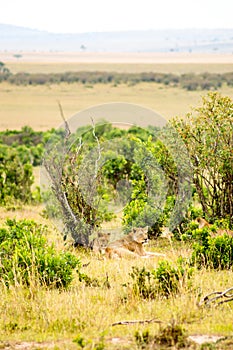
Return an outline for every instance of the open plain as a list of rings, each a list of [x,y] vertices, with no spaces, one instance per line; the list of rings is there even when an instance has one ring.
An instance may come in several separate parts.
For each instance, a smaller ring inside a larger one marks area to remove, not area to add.
[[[167,119],[178,115],[183,116],[200,103],[204,91],[186,91],[178,87],[166,86],[156,83],[144,83],[132,84],[98,84],[62,83],[58,84],[17,86],[12,84],[0,83],[0,101],[1,105],[0,116],[0,130],[9,129],[19,129],[26,124],[37,130],[45,130],[58,127],[61,123],[58,105],[58,100],[61,104],[67,119],[85,108],[105,103],[116,102],[127,102],[137,104],[152,109]],[[233,71],[233,55],[217,55],[184,54],[172,53],[168,54],[150,53],[127,54],[79,53],[21,53],[21,58],[15,58],[13,53],[7,52],[1,52],[0,59],[14,73],[20,72],[37,73],[57,73],[71,71],[101,71],[131,73],[146,72],[171,73],[175,74],[208,72],[213,73],[224,73]],[[219,91],[228,96],[233,97],[233,89],[224,85]]]

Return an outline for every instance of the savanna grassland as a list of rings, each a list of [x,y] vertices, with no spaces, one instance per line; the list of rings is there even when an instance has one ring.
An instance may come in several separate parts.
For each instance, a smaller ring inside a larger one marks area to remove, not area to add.
[[[221,292],[232,286],[232,269],[214,270],[210,268],[193,270],[191,280],[186,281],[186,275],[179,285],[179,292],[166,296],[160,294],[152,298],[146,298],[135,291],[131,274],[133,267],[149,270],[156,269],[164,258],[158,257],[147,259],[107,259],[103,256],[84,249],[75,249],[69,241],[65,244],[53,221],[47,218],[43,212],[44,206],[39,203],[32,205],[19,205],[8,207],[0,207],[0,223],[3,228],[6,218],[32,219],[41,224],[48,226],[47,236],[49,243],[53,243],[59,252],[70,252],[81,260],[81,275],[73,270],[73,281],[68,289],[54,289],[39,285],[32,279],[30,286],[13,285],[8,288],[3,282],[0,287],[0,349],[113,349],[176,349],[180,347],[192,349],[233,349],[233,302],[210,306],[200,305],[200,300],[206,295],[215,291]],[[62,122],[58,102],[62,105],[63,111],[67,119],[82,110],[99,104],[111,102],[125,102],[134,103],[154,110],[167,119],[177,116],[183,116],[200,103],[204,91],[187,91],[179,87],[162,85],[158,83],[144,82],[136,84],[94,84],[66,83],[43,85],[14,85],[3,81],[0,85],[0,131],[18,129],[26,125],[36,130],[45,131],[59,126]],[[170,73],[229,72],[233,70],[233,62],[170,62],[166,63],[104,62],[75,63],[57,62],[10,62],[5,64],[15,73],[22,71],[35,73],[47,73],[84,70],[131,72],[153,71]],[[192,250],[190,242],[160,237],[150,242],[146,249],[164,254],[167,261],[175,266],[178,258],[190,258]],[[188,341],[185,336],[220,336],[224,338],[216,344],[200,345]],[[171,335],[172,342],[167,342],[165,334],[169,334],[169,329],[176,329],[182,327],[179,341],[174,342],[175,334]],[[121,224],[121,213],[118,217],[105,225],[108,230],[118,229]],[[223,85],[218,92],[233,99],[233,87]],[[33,188],[40,184],[40,170],[38,166],[33,169],[35,178]],[[161,343],[153,343],[148,336],[154,339],[162,334]],[[122,321],[141,321],[131,324],[113,324]]]
[[[58,127],[61,122],[57,100],[61,103],[67,119],[83,109],[104,103],[115,102],[126,102],[138,104],[156,111],[166,119],[179,115],[184,115],[199,103],[205,91],[186,91],[179,87],[167,86],[163,84],[142,82],[138,84],[85,84],[75,83],[69,84],[65,83],[55,84],[18,86],[5,83],[0,84],[0,99],[1,103],[0,118],[0,130],[8,129],[19,129],[26,124],[37,130],[46,130],[53,127]],[[5,64],[14,73],[24,72],[33,73],[57,73],[69,71],[99,71],[129,73],[152,72],[182,74],[194,73],[195,74],[207,72],[212,73],[224,73],[231,72],[233,65],[231,56],[218,55],[206,56],[194,55],[190,57],[186,55],[174,56],[170,55],[152,55],[140,56],[135,55],[129,59],[127,55],[114,59],[114,55],[103,55],[99,57],[94,55],[67,57],[66,63],[64,54],[57,58],[55,54],[48,55],[47,59],[38,54],[31,55],[23,54],[19,61],[6,54]],[[233,97],[233,88],[224,85],[218,90],[228,96]],[[87,59],[87,63],[83,63],[83,59]]]
[[[71,84],[63,83],[57,85],[45,86],[13,86],[3,82],[0,87],[1,110],[0,113],[0,127],[2,131],[7,128],[12,129],[19,129],[26,124],[37,130],[46,130],[60,125],[62,121],[60,115],[57,101],[60,101],[67,118],[86,108],[101,104],[113,102],[126,102],[138,104],[156,111],[166,118],[181,114],[185,114],[190,107],[196,105],[200,99],[200,92],[189,92],[176,88],[165,88],[159,84],[149,83],[142,83],[132,86],[121,84],[117,86],[110,84],[98,84],[90,86],[76,83]],[[233,88],[229,91],[225,91],[233,94]]]

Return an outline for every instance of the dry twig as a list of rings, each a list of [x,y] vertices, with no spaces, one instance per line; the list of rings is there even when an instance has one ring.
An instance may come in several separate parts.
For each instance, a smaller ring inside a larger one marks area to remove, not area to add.
[[[222,292],[220,292],[216,291],[211,293],[207,295],[200,301],[199,305],[208,305],[212,303],[217,301],[217,300],[221,298],[226,298],[216,303],[216,305],[219,305],[224,303],[227,302],[233,301],[233,287],[231,287],[226,290]]]
[[[71,131],[70,130],[69,125],[64,115],[62,106],[59,100],[58,102],[57,100],[60,112],[60,114],[64,122],[65,126],[66,134],[66,138],[67,138],[71,135]]]
[[[96,179],[98,175],[98,164],[101,158],[101,149],[99,140],[95,132],[95,125],[94,120],[95,119],[91,118],[92,124],[92,133],[94,138],[95,138],[97,145],[98,152],[98,156],[95,161],[95,173],[94,178]]]

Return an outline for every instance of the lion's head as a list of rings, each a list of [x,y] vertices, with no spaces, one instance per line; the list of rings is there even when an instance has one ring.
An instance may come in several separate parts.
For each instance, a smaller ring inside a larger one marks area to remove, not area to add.
[[[133,228],[133,230],[129,233],[129,237],[131,237],[133,241],[138,242],[136,243],[144,244],[148,243],[148,227],[143,227],[145,228],[138,227],[140,228]]]

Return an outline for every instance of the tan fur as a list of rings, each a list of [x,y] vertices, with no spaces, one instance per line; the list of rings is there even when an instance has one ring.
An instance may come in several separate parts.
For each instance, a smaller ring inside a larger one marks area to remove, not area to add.
[[[110,233],[103,233],[99,232],[97,237],[93,240],[92,244],[92,248],[94,252],[98,253],[104,252],[105,248],[108,246],[110,239]]]
[[[109,244],[105,249],[105,253],[108,258],[112,258],[133,257],[141,257],[145,258],[153,256],[164,256],[163,254],[148,252],[145,251],[143,245],[147,243],[148,241],[148,233],[147,235],[148,228],[134,228],[129,234],[122,238]]]
[[[174,236],[172,232],[171,233],[168,227],[162,227],[162,232],[160,236],[162,238],[167,238],[165,239],[172,240],[170,239]]]
[[[217,231],[216,232],[212,232],[212,236],[214,237],[219,236],[226,234],[233,237],[233,231],[232,231],[228,229],[217,229]],[[197,224],[198,222],[199,228],[200,229],[201,229],[205,227],[209,227],[213,226],[204,219],[205,218],[198,217],[196,220]]]
[[[212,226],[203,218],[199,217],[196,219],[196,223],[197,222],[199,226],[198,225],[199,229],[205,228],[203,227],[208,227]]]

